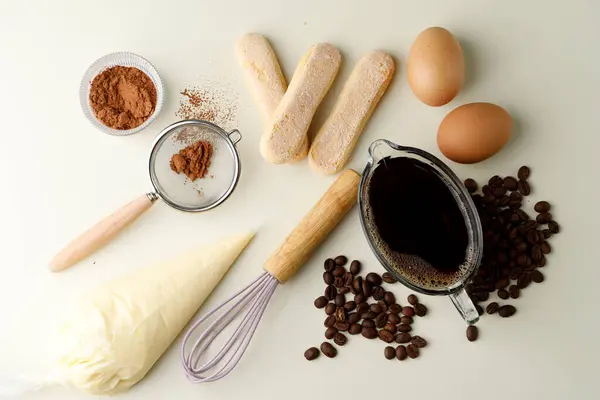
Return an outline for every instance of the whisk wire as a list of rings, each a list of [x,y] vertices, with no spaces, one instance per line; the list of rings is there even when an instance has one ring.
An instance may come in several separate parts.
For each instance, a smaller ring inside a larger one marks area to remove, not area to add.
[[[181,349],[181,358],[184,369],[189,380],[195,383],[215,381],[224,377],[232,371],[244,354],[268,305],[269,301],[277,287],[279,282],[268,272],[264,272],[252,282],[240,290],[222,304],[211,310],[205,315],[196,321],[184,337]],[[224,345],[212,359],[201,365],[201,359],[215,339],[244,309],[248,309],[241,321]],[[229,304],[229,308],[224,310],[223,314],[216,318],[192,345],[189,354],[186,354],[186,348],[192,334],[202,323]],[[229,355],[230,357],[219,369],[218,365]]]

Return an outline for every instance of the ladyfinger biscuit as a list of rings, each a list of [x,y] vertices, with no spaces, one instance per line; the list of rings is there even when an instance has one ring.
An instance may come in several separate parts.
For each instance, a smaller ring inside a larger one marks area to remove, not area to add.
[[[249,33],[238,39],[236,51],[238,59],[244,70],[246,78],[251,87],[255,101],[260,107],[265,123],[270,123],[274,112],[281,101],[287,89],[287,85],[276,56],[267,39],[262,35],[255,33]]]
[[[341,56],[339,52],[334,46],[325,43],[313,46],[305,55],[297,67],[289,86],[280,103],[274,113],[271,123],[261,138],[261,154],[267,161],[277,164],[292,162],[306,157],[308,150],[308,143],[307,132],[315,112],[334,80],[340,66]]]
[[[357,141],[373,111],[390,83],[395,69],[394,61],[390,55],[382,51],[372,51],[360,59],[345,84],[340,95],[327,119],[319,131],[310,149],[309,162],[312,168],[324,174],[333,174],[338,172],[343,168],[355,146]]]

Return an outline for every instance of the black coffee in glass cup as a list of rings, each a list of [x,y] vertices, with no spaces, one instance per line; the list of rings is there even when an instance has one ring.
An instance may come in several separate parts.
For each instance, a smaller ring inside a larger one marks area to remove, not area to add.
[[[483,247],[481,221],[469,194],[455,174],[438,158],[420,149],[402,146],[383,139],[373,142],[369,149],[370,158],[363,173],[359,193],[359,203],[362,226],[370,246],[385,269],[393,275],[397,280],[413,290],[428,295],[448,295],[465,321],[470,324],[476,323],[479,316],[474,304],[464,290],[465,286],[473,277],[481,260]]]

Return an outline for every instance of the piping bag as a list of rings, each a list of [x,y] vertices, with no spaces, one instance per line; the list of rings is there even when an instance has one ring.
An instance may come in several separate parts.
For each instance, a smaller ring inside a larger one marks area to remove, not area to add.
[[[90,394],[112,395],[126,391],[142,379],[175,339],[219,282],[236,259],[253,237],[253,233],[246,233],[225,239],[211,245],[203,246],[176,258],[145,269],[140,270],[102,285],[76,302],[69,318],[60,328],[48,347],[56,348],[58,354],[45,372],[40,374],[9,377],[0,376],[0,396],[12,396],[51,385],[71,386]]]

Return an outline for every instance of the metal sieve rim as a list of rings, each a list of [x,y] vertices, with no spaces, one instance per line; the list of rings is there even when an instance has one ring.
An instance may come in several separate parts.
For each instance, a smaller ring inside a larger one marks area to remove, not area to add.
[[[241,133],[236,129],[228,132],[212,122],[201,120],[184,120],[174,123],[168,126],[161,131],[153,143],[151,149],[148,159],[148,170],[152,186],[159,197],[170,206],[176,209],[187,212],[201,212],[210,210],[216,207],[225,201],[232,193],[236,187],[240,177],[241,165],[239,155],[235,145],[241,140]],[[173,131],[180,128],[188,125],[201,126],[209,129],[221,136],[227,145],[234,162],[234,170],[231,182],[227,190],[217,199],[213,202],[200,207],[190,207],[181,205],[169,199],[160,186],[154,166],[155,155],[160,147]],[[232,135],[236,139],[231,139]]]

